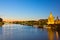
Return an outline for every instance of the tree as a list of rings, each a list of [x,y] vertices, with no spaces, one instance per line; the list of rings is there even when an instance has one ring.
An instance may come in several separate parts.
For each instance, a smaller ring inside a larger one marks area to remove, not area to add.
[[[0,18],[0,22],[4,21],[2,20],[4,19]]]

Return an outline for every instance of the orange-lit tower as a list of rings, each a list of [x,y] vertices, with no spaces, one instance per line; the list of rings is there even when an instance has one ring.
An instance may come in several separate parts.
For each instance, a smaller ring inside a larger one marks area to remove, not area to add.
[[[48,23],[46,24],[54,24],[54,18],[52,14],[52,12],[50,12],[50,16],[48,18]]]

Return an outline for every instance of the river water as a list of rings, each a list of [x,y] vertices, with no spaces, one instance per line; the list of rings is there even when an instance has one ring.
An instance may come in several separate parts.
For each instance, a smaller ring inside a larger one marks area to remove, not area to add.
[[[0,40],[59,40],[60,36],[60,32],[59,32],[49,29],[42,28],[38,28],[30,26],[23,25],[17,24],[6,24],[1,26],[0,27]]]

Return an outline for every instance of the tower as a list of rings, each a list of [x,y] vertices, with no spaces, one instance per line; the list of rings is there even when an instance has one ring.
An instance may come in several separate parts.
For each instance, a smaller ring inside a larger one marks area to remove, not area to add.
[[[50,12],[50,16],[48,18],[48,24],[54,24],[54,18],[52,14],[52,12]]]

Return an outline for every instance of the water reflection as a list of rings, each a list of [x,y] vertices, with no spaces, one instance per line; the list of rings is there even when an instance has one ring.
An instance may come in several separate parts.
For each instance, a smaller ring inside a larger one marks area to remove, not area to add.
[[[58,38],[60,40],[60,31],[56,31],[57,40]]]
[[[37,28],[29,26],[26,26],[14,24],[8,24],[10,25],[5,25],[0,27],[0,40],[60,40],[59,37],[60,39],[60,31],[56,29],[57,30],[53,30],[52,28],[45,28],[47,29],[43,28]]]
[[[47,28],[48,35],[48,39],[51,40],[60,40],[59,37],[60,39],[60,33],[59,29],[55,29],[55,30],[52,28]],[[51,25],[51,27],[52,27],[52,26]]]
[[[2,32],[3,30],[3,40],[12,40],[13,35],[12,28],[13,25],[9,24],[10,25],[4,25],[3,28]]]
[[[56,29],[56,39],[59,40],[60,40],[60,26],[59,23]]]
[[[47,34],[46,30],[36,28],[29,26],[16,25],[4,25],[2,31],[3,35],[2,33],[3,37],[2,40],[39,40],[37,39],[41,40],[45,40],[46,39],[47,40]],[[45,36],[46,36],[46,37],[45,38]],[[43,37],[43,38],[42,39],[42,37]]]
[[[0,40],[2,40],[2,33],[3,35],[2,28],[3,30],[2,26],[4,25],[0,25]]]
[[[48,36],[49,40],[54,40],[54,31],[51,30],[53,29],[47,29],[48,33]]]

